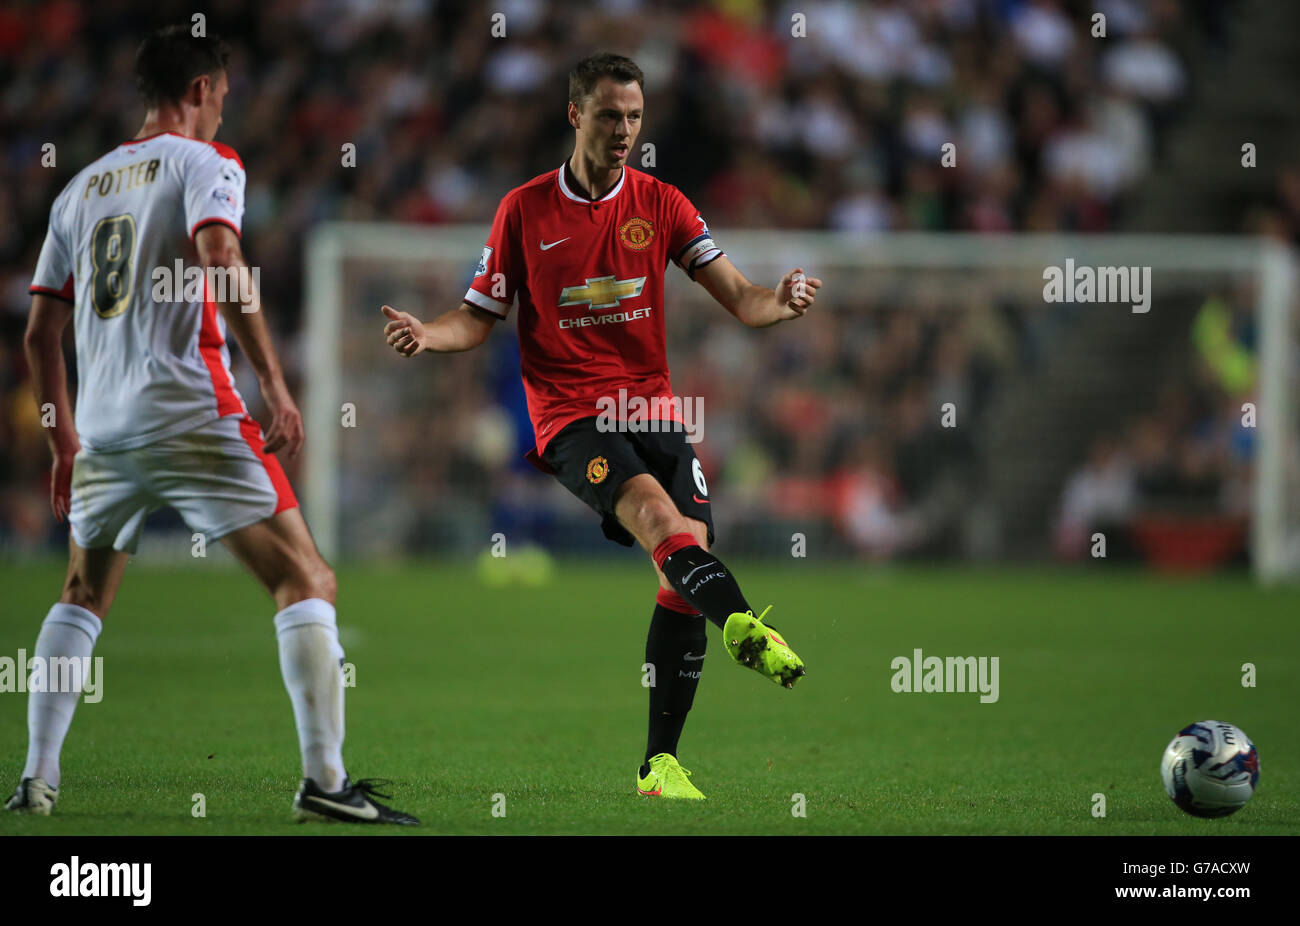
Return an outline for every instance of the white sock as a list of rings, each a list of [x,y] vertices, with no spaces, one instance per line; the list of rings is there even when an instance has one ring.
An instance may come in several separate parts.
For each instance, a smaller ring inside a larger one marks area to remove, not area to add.
[[[28,693],[29,748],[22,778],[43,777],[51,787],[57,789],[60,783],[60,753],[78,701],[81,696],[81,691],[47,691]],[[44,620],[36,642],[34,656],[47,661],[54,657],[73,657],[83,661],[89,659],[102,628],[102,621],[89,610],[72,604],[55,603]]]
[[[304,776],[312,779],[326,792],[342,789],[345,774],[341,750],[344,737],[344,695],[341,665],[345,653],[338,641],[335,607],[322,599],[312,598],[297,602],[280,611],[274,618],[283,678],[292,702],[300,743]]]

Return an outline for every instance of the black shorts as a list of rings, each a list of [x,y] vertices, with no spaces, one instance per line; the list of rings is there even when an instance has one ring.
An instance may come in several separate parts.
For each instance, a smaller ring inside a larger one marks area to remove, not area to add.
[[[706,524],[709,545],[713,543],[714,531],[707,485],[702,469],[684,430],[670,421],[654,421],[653,426],[676,429],[655,431],[600,431],[597,427],[598,417],[575,420],[564,427],[548,444],[541,458],[563,485],[602,517],[602,530],[607,538],[625,546],[634,546],[636,541],[617,519],[614,510],[618,490],[627,479],[645,473],[652,475],[662,486],[684,516],[700,520]]]

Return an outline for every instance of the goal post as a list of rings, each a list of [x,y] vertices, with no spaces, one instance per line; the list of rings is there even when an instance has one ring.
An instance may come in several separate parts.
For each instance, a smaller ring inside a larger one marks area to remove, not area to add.
[[[1300,574],[1300,479],[1296,478],[1300,463],[1300,423],[1296,416],[1295,391],[1297,384],[1297,292],[1294,253],[1276,241],[1261,242],[1257,257],[1259,349],[1259,444],[1252,510],[1252,540],[1255,574],[1266,584]]]
[[[827,282],[816,312],[859,313],[874,307],[950,306],[960,310],[972,292],[989,301],[1011,300],[1033,325],[1052,314],[1043,294],[1046,267],[1149,267],[1155,295],[1149,311],[1161,312],[1164,294],[1173,289],[1190,297],[1244,285],[1253,296],[1258,345],[1255,354],[1258,428],[1250,506],[1250,543],[1256,577],[1267,582],[1300,574],[1300,436],[1295,399],[1300,340],[1297,336],[1297,287],[1294,251],[1274,241],[1232,236],[1122,234],[1095,235],[896,233],[862,236],[835,233],[715,229],[718,242],[747,277],[770,286],[784,271],[800,264]],[[383,301],[427,318],[458,307],[489,230],[485,225],[443,226],[334,222],[315,227],[306,247],[304,405],[308,439],[303,470],[303,508],[320,546],[327,556],[367,556],[368,541],[354,543],[343,532],[357,530],[364,539],[383,535],[383,497],[366,484],[400,472],[400,461],[389,460],[387,473],[370,472],[367,455],[407,396],[433,382],[411,383],[381,338]],[[672,304],[698,304],[708,296],[669,265],[667,299]],[[372,430],[370,440],[354,439],[344,424],[348,402]],[[1075,325],[1082,313],[1131,311],[1119,305],[1073,305]],[[727,323],[725,313],[701,314],[709,326]],[[1069,332],[1050,348],[1060,353],[1070,350]],[[668,324],[671,358],[674,332],[684,320],[675,316]],[[384,492],[403,493],[402,484],[385,484]],[[416,393],[427,406],[429,389]]]

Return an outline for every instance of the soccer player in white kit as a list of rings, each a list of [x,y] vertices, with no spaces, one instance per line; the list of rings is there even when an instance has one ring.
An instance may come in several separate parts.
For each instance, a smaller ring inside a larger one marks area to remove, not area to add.
[[[350,781],[343,763],[344,697],[335,609],[336,578],[314,544],[275,452],[297,456],[304,439],[302,417],[289,393],[256,294],[208,285],[211,270],[249,277],[239,241],[246,175],[237,153],[214,140],[227,91],[227,47],[217,37],[193,37],[188,26],[172,26],[149,35],[137,54],[136,75],[147,110],[140,132],[79,172],[56,199],[35,274],[25,345],[39,405],[55,415],[47,434],[53,455],[51,502],[56,518],[70,520],[69,568],[62,593],[45,618],[34,649],[37,659],[74,658],[86,666],[149,512],[167,504],[178,511],[192,530],[223,542],[269,590],[278,610],[274,618],[283,678],[292,702],[302,755],[303,779],[292,806],[295,818],[409,824],[419,821],[376,802],[373,780]],[[59,757],[80,691],[29,692],[29,747],[21,781],[7,809],[49,815],[58,797]],[[226,332],[232,332],[255,371],[272,421],[266,434],[249,414],[231,376]],[[75,417],[69,400],[61,339],[68,322],[73,321],[79,376]]]

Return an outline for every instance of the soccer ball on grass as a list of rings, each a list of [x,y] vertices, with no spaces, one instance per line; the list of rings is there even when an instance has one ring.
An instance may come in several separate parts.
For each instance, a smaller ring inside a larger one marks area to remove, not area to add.
[[[1195,816],[1211,818],[1230,815],[1244,806],[1254,793],[1259,777],[1259,759],[1255,746],[1241,729],[1228,723],[1208,720],[1191,724],[1182,730],[1166,748],[1161,765],[1161,774],[1166,792],[1179,808]]]

